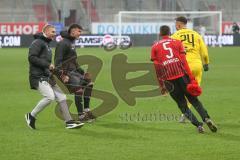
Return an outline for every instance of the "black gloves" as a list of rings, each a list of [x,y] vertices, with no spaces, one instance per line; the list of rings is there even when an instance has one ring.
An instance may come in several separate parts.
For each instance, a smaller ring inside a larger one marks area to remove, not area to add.
[[[203,67],[204,71],[208,71],[209,69],[209,68],[208,64],[204,64]]]

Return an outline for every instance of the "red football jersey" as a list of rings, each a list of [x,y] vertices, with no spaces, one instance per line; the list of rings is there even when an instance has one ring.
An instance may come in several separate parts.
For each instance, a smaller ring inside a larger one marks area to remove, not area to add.
[[[151,55],[151,59],[154,63],[158,79],[161,80],[170,80],[178,78],[183,76],[186,72],[184,68],[184,65],[181,59],[181,55],[179,54],[184,54],[185,52],[184,48],[181,41],[172,39],[171,38],[167,36],[163,36],[163,39],[155,43],[152,47]]]

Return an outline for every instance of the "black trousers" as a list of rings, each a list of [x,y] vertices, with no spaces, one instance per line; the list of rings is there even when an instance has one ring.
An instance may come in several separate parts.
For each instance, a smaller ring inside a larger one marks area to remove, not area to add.
[[[202,125],[202,122],[199,122],[194,114],[192,113],[187,104],[187,99],[188,100],[200,115],[203,121],[205,121],[205,118],[210,118],[206,110],[203,106],[202,104],[197,97],[190,95],[187,91],[187,83],[188,85],[190,81],[188,76],[185,75],[185,76],[172,80],[168,80],[164,82],[166,88],[170,94],[170,95],[174,100],[177,104],[182,113],[190,120],[193,125],[197,126]]]
[[[83,107],[85,109],[89,109],[90,101],[90,99],[92,91],[93,85],[90,84],[91,81],[84,79],[84,75],[83,75],[77,71],[73,71],[69,73],[69,80],[68,84],[67,84],[72,91],[75,95],[75,104],[78,112],[80,115],[83,111]],[[82,90],[82,92],[77,92],[80,90]],[[84,105],[81,103],[84,102]]]

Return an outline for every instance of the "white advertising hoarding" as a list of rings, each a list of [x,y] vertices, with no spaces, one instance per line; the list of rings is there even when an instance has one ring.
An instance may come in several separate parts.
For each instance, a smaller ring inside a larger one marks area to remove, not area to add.
[[[176,31],[175,26],[175,22],[162,22],[160,23],[122,23],[121,30],[122,30],[122,34],[130,35],[131,34],[158,34],[159,32],[160,26],[164,25],[168,25],[171,29],[172,33]],[[120,26],[117,24],[119,23],[92,23],[92,34],[118,34],[119,32]],[[189,28],[193,28],[193,24],[192,23],[188,23],[187,27]]]

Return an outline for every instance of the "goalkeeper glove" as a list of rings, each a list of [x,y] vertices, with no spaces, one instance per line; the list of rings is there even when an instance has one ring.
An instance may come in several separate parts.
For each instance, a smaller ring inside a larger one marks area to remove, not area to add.
[[[204,71],[208,71],[209,69],[209,68],[208,64],[205,64],[203,65]]]
[[[197,84],[195,83],[191,83],[187,85],[187,91],[190,95],[195,96],[200,96],[202,92],[202,91],[201,87]]]

